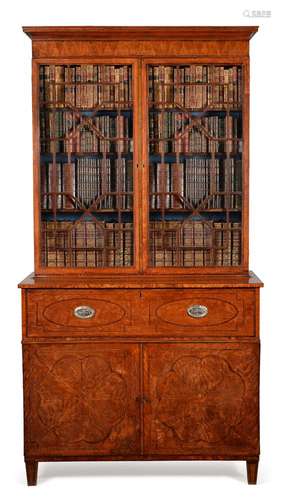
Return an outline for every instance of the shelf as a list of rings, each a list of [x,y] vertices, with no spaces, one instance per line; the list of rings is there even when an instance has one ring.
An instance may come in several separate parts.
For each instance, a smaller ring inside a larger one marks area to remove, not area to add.
[[[164,220],[169,221],[177,221],[181,222],[185,220],[202,221],[206,220],[210,221],[219,222],[226,222],[227,215],[225,209],[214,209],[206,211],[200,211],[200,215],[196,215],[192,216],[192,211],[187,210],[183,211],[175,211],[167,209],[164,213]],[[233,209],[229,211],[229,220],[232,222],[241,222],[241,210]],[[162,220],[162,214],[160,210],[154,210],[150,210],[150,221],[158,221]]]
[[[60,111],[69,113],[74,112],[78,113],[84,116],[92,117],[94,114],[94,117],[101,116],[116,116],[120,113],[123,116],[131,117],[133,112],[133,108],[127,108],[116,110],[110,109],[106,109],[98,110],[95,108],[76,108],[72,109],[71,107],[50,107],[41,105],[40,112],[44,112],[48,111],[50,112],[54,111],[59,113]]]
[[[118,159],[118,153],[116,152],[97,153],[85,152],[82,153],[71,153],[71,161],[78,160],[76,159],[84,158],[103,159],[104,156],[107,159]],[[56,162],[68,163],[68,157],[67,153],[59,153],[61,152],[55,153]],[[53,160],[53,155],[50,153],[41,153],[40,156],[41,162],[47,162],[51,163]],[[120,156],[123,159],[133,160],[133,152],[127,153],[121,153]]]
[[[155,107],[149,108],[149,113],[155,114],[160,113],[164,110],[164,112],[169,112],[182,113],[184,114],[186,112],[192,116],[197,117],[220,116],[224,117],[227,113],[227,109],[212,109],[196,110],[193,108],[185,108],[181,106],[179,108],[175,107],[157,108]],[[229,111],[230,115],[237,118],[240,118],[242,114],[242,108],[235,108],[230,110]]]
[[[194,210],[183,208],[165,208],[165,213],[192,213],[193,211]],[[212,213],[217,213],[226,212],[226,208],[208,208],[210,209],[206,209],[203,211],[200,210],[200,213],[207,213],[205,212]],[[154,213],[161,212],[161,208],[150,208],[150,212]],[[227,210],[230,212],[241,212],[241,208],[231,208]]]
[[[180,153],[179,156],[180,161],[190,158],[194,158],[211,159],[212,157],[212,153],[201,153]],[[164,153],[164,163],[175,163],[177,158],[176,153],[170,152],[172,153]],[[154,154],[149,154],[149,158],[150,162],[155,163],[161,163],[161,155],[158,153]],[[238,160],[242,160],[242,153],[240,152],[238,153],[231,153],[228,157]],[[225,152],[221,153],[218,152],[214,154],[214,159],[226,159],[227,155]]]
[[[83,215],[84,212],[80,211],[60,211],[62,210],[56,212],[56,218],[54,217],[54,213],[46,210],[41,210],[41,220],[46,222],[64,221],[74,222],[81,218],[81,222],[86,221],[92,222],[94,218],[102,222],[118,222],[118,212],[114,211],[104,211],[92,212],[93,217],[89,216],[91,215]],[[120,213],[121,222],[124,223],[133,221],[133,211],[124,209]]]
[[[61,208],[57,209],[57,212],[67,214],[80,214],[82,215],[87,209],[84,210],[71,208],[69,209],[59,209]],[[117,213],[117,209],[111,208],[107,208],[103,209],[93,210],[92,211],[93,214],[98,213],[105,213],[109,214],[113,213]],[[45,209],[41,209],[41,213],[43,213],[48,214],[53,213],[52,209],[47,209],[43,208]],[[122,208],[124,209],[119,209],[123,212],[127,212],[129,213],[133,211],[133,209],[131,208]]]

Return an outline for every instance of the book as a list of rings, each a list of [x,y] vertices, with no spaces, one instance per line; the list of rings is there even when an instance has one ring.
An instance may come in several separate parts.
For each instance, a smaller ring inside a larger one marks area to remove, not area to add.
[[[150,261],[150,265],[154,267],[181,266],[187,267],[218,266],[236,266],[241,264],[241,224],[235,222],[231,223],[200,221],[187,220],[183,223],[178,221],[154,222],[150,222],[150,235],[149,239]]]
[[[42,247],[41,254],[42,264],[46,266],[65,267],[101,267],[105,266],[114,267],[132,266],[133,262],[133,223],[109,223],[99,224],[94,221],[84,221],[76,223],[72,223],[64,221],[42,221],[41,229],[42,235]]]
[[[149,83],[148,87],[149,95],[149,100],[156,106],[162,107],[164,103],[166,108],[175,104],[179,106],[183,106],[188,109],[203,109],[207,107],[222,109],[228,106],[241,107],[242,72],[240,66],[198,65],[181,66],[159,65],[151,65],[149,68]]]

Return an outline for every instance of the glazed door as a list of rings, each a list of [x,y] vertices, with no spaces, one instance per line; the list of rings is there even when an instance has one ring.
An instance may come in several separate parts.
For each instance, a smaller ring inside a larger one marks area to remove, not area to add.
[[[25,455],[30,457],[34,456],[125,455],[138,454],[140,449],[139,406],[139,346],[125,344],[117,345],[84,343],[80,344],[61,344],[34,344],[24,345],[24,399],[25,421]]]
[[[145,267],[151,272],[170,272],[186,272],[188,267],[201,273],[203,268],[212,268],[231,271],[246,265],[247,255],[247,232],[242,230],[247,228],[248,122],[247,65],[218,62],[168,61],[154,59],[143,64],[143,118],[144,192],[144,222],[146,243],[145,248]]]
[[[132,272],[138,268],[138,189],[137,168],[138,106],[136,61],[123,59],[120,63],[117,59],[96,62],[91,60],[81,62],[53,63],[34,63],[34,104],[39,113],[35,112],[35,194],[38,201],[35,212],[37,269],[44,268],[44,273],[89,272],[96,270],[100,273],[107,269],[111,272]]]
[[[144,353],[144,390],[145,394],[144,417],[144,451],[154,455],[194,456],[207,455],[241,456],[258,454],[259,421],[258,406],[259,382],[259,347],[257,343],[238,344],[230,343],[192,343],[172,344],[147,344]]]

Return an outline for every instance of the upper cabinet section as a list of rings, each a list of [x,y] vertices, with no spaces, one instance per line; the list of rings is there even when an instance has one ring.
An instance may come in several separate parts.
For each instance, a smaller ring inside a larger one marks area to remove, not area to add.
[[[240,273],[248,269],[249,78],[249,41],[258,27],[27,27],[23,30],[32,38],[33,70],[33,137],[35,214],[35,270],[37,275],[58,274],[199,273]]]

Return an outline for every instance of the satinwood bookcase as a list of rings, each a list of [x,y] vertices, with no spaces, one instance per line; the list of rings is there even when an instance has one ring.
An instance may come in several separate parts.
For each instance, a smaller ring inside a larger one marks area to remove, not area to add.
[[[248,269],[249,179],[249,41],[258,27],[24,27],[24,31],[32,40],[33,145],[35,272],[22,282],[24,401],[24,452],[28,485],[36,485],[38,461],[79,460],[246,460],[249,483],[256,483],[259,454],[259,289],[263,283]]]

